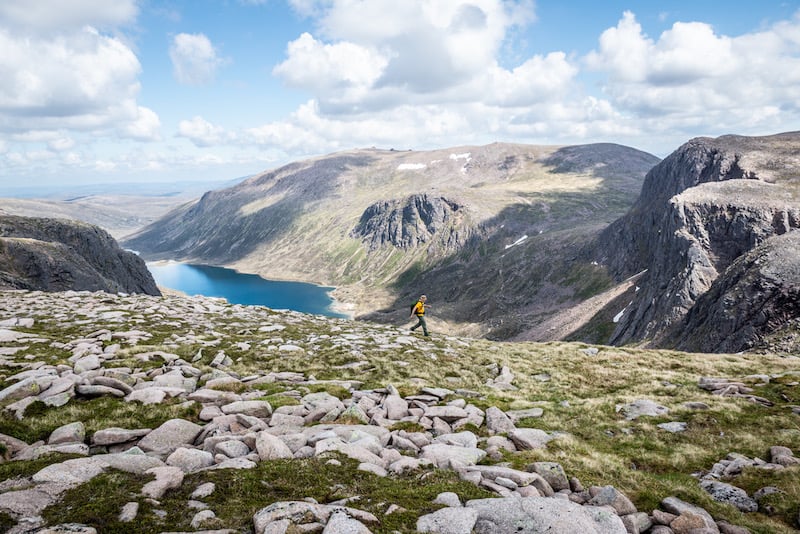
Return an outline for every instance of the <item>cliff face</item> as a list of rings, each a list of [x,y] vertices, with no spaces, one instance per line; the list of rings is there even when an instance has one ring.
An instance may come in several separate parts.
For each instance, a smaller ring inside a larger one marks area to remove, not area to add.
[[[366,247],[371,251],[387,244],[403,250],[436,241],[444,250],[455,251],[460,250],[471,231],[464,226],[465,208],[456,202],[443,197],[424,194],[416,194],[401,200],[380,201],[368,207],[351,233],[353,237],[360,238]]]
[[[123,250],[107,232],[95,226],[79,222],[55,219],[0,216],[0,287],[49,291],[80,290],[134,293],[161,295],[143,260],[135,254]]]
[[[762,138],[727,136],[716,139],[695,139],[684,145],[648,173],[639,199],[627,215],[613,224],[602,234],[595,252],[618,280],[647,269],[637,284],[640,289],[622,315],[609,341],[614,344],[646,341],[652,346],[668,346],[676,330],[689,329],[680,337],[683,348],[716,346],[716,350],[741,350],[749,342],[703,342],[690,331],[704,322],[703,313],[717,316],[710,304],[695,309],[696,304],[716,282],[726,287],[729,268],[736,260],[772,238],[800,228],[800,134],[783,134]],[[750,332],[749,339],[765,334],[766,323],[739,327]],[[800,285],[800,279],[784,279],[788,287]],[[768,296],[757,297],[752,290],[749,294],[755,303]]]
[[[797,351],[800,347],[800,340],[797,335],[800,325],[800,231],[792,231],[769,239],[735,260],[723,274],[714,281],[708,291],[699,297],[687,315],[685,323],[671,332],[670,341],[680,350],[696,352],[734,352],[767,346],[782,351]]]

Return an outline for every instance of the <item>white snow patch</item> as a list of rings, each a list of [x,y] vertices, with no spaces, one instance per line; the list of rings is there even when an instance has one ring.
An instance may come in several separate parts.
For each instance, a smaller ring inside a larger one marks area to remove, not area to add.
[[[591,265],[596,266],[598,265],[598,262],[594,261],[593,262],[592,260]]]
[[[450,154],[449,159],[454,160],[465,159],[466,161],[470,161],[471,157],[471,153],[463,153],[461,154]]]
[[[398,164],[397,170],[401,171],[406,170],[421,170],[426,168],[427,166],[426,164],[410,163]]]
[[[520,244],[525,241],[528,237],[528,235],[523,235],[523,236],[513,243],[509,245],[506,245],[505,248],[506,250]]]
[[[627,309],[631,304],[632,306],[633,301],[631,301],[628,306],[627,306],[621,311],[612,319],[613,323],[618,323],[621,319]]]

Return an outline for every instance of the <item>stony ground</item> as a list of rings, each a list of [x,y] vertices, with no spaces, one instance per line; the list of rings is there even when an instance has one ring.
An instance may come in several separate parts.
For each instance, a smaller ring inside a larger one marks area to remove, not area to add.
[[[402,328],[233,305],[215,299],[75,293],[0,292],[0,453],[0,528],[10,532],[453,532],[678,532],[796,532],[800,515],[800,358],[763,355],[710,355],[564,344],[500,343],[444,336],[419,337]]]

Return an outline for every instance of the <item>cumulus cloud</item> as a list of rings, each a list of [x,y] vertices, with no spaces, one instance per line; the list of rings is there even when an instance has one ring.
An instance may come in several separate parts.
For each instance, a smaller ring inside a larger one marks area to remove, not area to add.
[[[122,136],[142,141],[156,141],[161,139],[160,132],[161,123],[157,114],[151,109],[141,106],[137,106],[130,121],[125,123],[122,129]]]
[[[679,130],[693,128],[703,122],[716,129],[720,127],[742,132],[760,126],[775,129],[774,121],[781,105],[794,101],[795,113],[800,96],[800,18],[782,22],[763,31],[732,37],[717,34],[710,25],[698,22],[677,22],[655,40],[644,34],[633,13],[626,12],[616,27],[607,29],[600,37],[598,49],[587,55],[585,61],[588,68],[607,75],[603,89],[615,107],[625,112],[633,113],[643,121],[661,122],[661,129],[673,127]]]
[[[233,140],[233,136],[227,132],[223,127],[216,126],[199,116],[196,116],[190,120],[184,120],[180,121],[177,136],[189,139],[196,147],[207,147],[222,144],[227,142]]]
[[[527,23],[533,18],[532,4],[528,2],[509,3],[498,0],[475,0],[469,3],[458,0],[443,0],[439,2],[397,2],[390,0],[295,0],[292,4],[297,11],[315,18],[320,36],[302,35],[287,47],[287,59],[272,72],[294,86],[312,91],[319,98],[321,107],[331,111],[384,109],[414,100],[422,102],[438,100],[436,96],[473,83],[475,77],[482,77],[487,70],[497,68],[496,56],[510,27]]]
[[[136,0],[105,1],[101,0],[72,0],[67,10],[59,0],[42,0],[35,2],[7,0],[0,3],[0,93],[0,136],[6,136],[8,150],[1,163],[7,166],[23,165],[32,172],[42,169],[56,170],[59,165],[82,166],[84,158],[75,150],[79,145],[82,150],[100,136],[144,140],[159,139],[160,120],[155,112],[137,104],[140,85],[141,64],[121,32],[122,26],[134,24],[138,12]]]
[[[216,49],[205,34],[194,34],[180,33],[174,37],[169,52],[173,65],[173,71],[176,79],[181,83],[191,85],[199,85],[214,81],[217,69],[225,62],[219,57]]]

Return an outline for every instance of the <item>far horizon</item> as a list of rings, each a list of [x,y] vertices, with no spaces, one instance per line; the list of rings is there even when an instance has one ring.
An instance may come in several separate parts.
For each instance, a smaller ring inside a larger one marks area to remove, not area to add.
[[[676,0],[665,7],[628,1],[554,3],[525,0],[364,1],[248,0],[220,3],[82,0],[78,2],[6,0],[0,4],[0,38],[4,44],[0,65],[5,74],[0,82],[0,183],[4,188],[196,181],[225,181],[255,174],[292,161],[358,147],[376,146],[418,150],[502,142],[545,145],[571,145],[604,142],[620,144],[663,157],[689,139],[700,136],[763,135],[800,129],[800,4],[796,2],[728,3],[723,10],[711,3]]]

